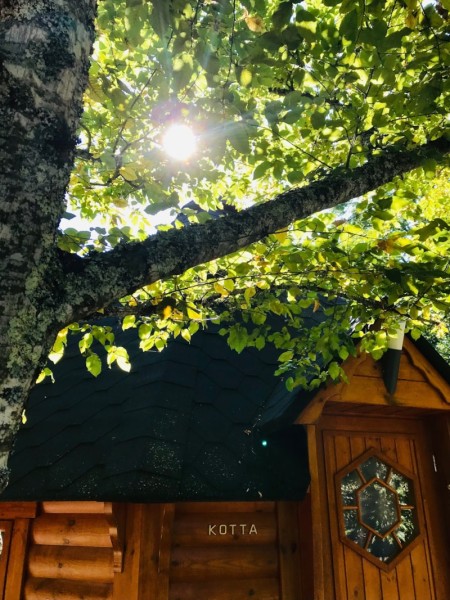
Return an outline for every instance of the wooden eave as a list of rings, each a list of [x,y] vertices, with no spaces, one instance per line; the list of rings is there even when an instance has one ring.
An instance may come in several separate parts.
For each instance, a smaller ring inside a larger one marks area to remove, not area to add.
[[[378,409],[383,408],[383,414],[398,414],[398,411],[408,409],[415,412],[430,413],[437,411],[450,411],[450,385],[414,345],[409,339],[405,339],[402,355],[396,392],[393,396],[387,392],[382,377],[382,366],[380,361],[375,361],[370,355],[363,353],[356,357],[350,357],[343,365],[349,383],[343,382],[333,383],[320,390],[296,420],[296,424],[312,424],[317,422],[325,408],[332,410],[333,405],[349,412],[368,414],[369,406],[375,415]]]

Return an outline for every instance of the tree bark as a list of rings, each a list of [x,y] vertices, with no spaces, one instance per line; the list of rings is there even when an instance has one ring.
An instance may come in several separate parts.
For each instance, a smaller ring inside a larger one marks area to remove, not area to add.
[[[72,166],[78,121],[81,113],[82,97],[86,84],[92,43],[95,8],[95,0],[3,0],[0,8],[0,328],[0,488],[4,487],[7,474],[6,461],[21,415],[26,398],[59,324],[66,319],[58,295],[61,274],[54,252],[56,231],[64,208],[64,197]]]
[[[305,187],[291,189],[267,202],[204,224],[195,224],[182,229],[175,229],[159,233],[142,242],[124,244],[107,253],[93,255],[80,261],[75,272],[67,276],[65,288],[66,304],[72,306],[74,320],[88,316],[113,300],[134,292],[138,288],[166,277],[182,273],[188,269],[239,250],[290,224],[295,221],[358,197],[419,166],[425,158],[450,152],[450,140],[441,138],[410,151],[387,148],[382,154],[371,159],[364,165],[351,171],[337,170],[326,177]]]

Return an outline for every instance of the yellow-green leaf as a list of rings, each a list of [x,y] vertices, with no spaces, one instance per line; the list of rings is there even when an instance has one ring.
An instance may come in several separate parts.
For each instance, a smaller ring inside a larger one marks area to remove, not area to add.
[[[101,360],[97,354],[93,353],[91,353],[86,359],[86,367],[87,369],[93,376],[97,377],[100,373],[102,369],[102,365]]]
[[[243,69],[241,73],[240,80],[241,84],[246,87],[249,86],[253,78],[252,72],[248,69]]]

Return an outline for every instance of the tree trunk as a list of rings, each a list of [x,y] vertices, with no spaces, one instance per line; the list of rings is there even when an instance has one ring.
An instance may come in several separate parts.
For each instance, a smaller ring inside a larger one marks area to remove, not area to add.
[[[92,42],[95,0],[3,0],[0,10],[0,191],[0,465],[0,489],[4,487],[7,475],[6,460],[19,423],[25,400],[51,344],[53,335],[60,324],[66,321],[65,307],[60,304],[58,288],[61,282],[59,263],[55,260],[54,247],[57,227],[64,209],[64,195],[72,166],[78,120],[81,113],[82,97],[86,84]]]

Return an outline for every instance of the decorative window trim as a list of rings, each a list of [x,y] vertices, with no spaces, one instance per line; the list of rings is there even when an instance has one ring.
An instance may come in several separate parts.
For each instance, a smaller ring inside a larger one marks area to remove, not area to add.
[[[335,480],[336,504],[340,538],[343,543],[381,569],[387,572],[391,571],[404,558],[422,541],[424,527],[422,517],[422,508],[419,494],[420,488],[416,475],[374,448],[372,447],[335,474]],[[362,492],[374,483],[384,487],[396,497],[397,521],[381,533],[375,530],[366,522],[361,522],[360,497]],[[415,520],[417,528],[417,532],[414,538],[404,546],[394,533],[394,537],[401,548],[400,552],[387,563],[371,553],[366,549],[371,542],[374,534],[380,539],[384,539],[391,535],[398,527],[401,520],[401,510],[415,510]],[[396,489],[389,484],[389,482],[376,476],[366,479],[359,467],[365,463],[372,456],[378,459],[388,467],[388,473],[384,479],[389,479],[390,474],[393,470],[411,481],[414,504],[410,506],[402,504],[398,501],[398,494]],[[346,510],[356,510],[359,525],[370,533],[364,547],[350,539],[346,534],[344,514]],[[363,483],[359,488],[355,489],[357,500],[356,506],[344,505],[341,487],[342,478],[356,470]]]

